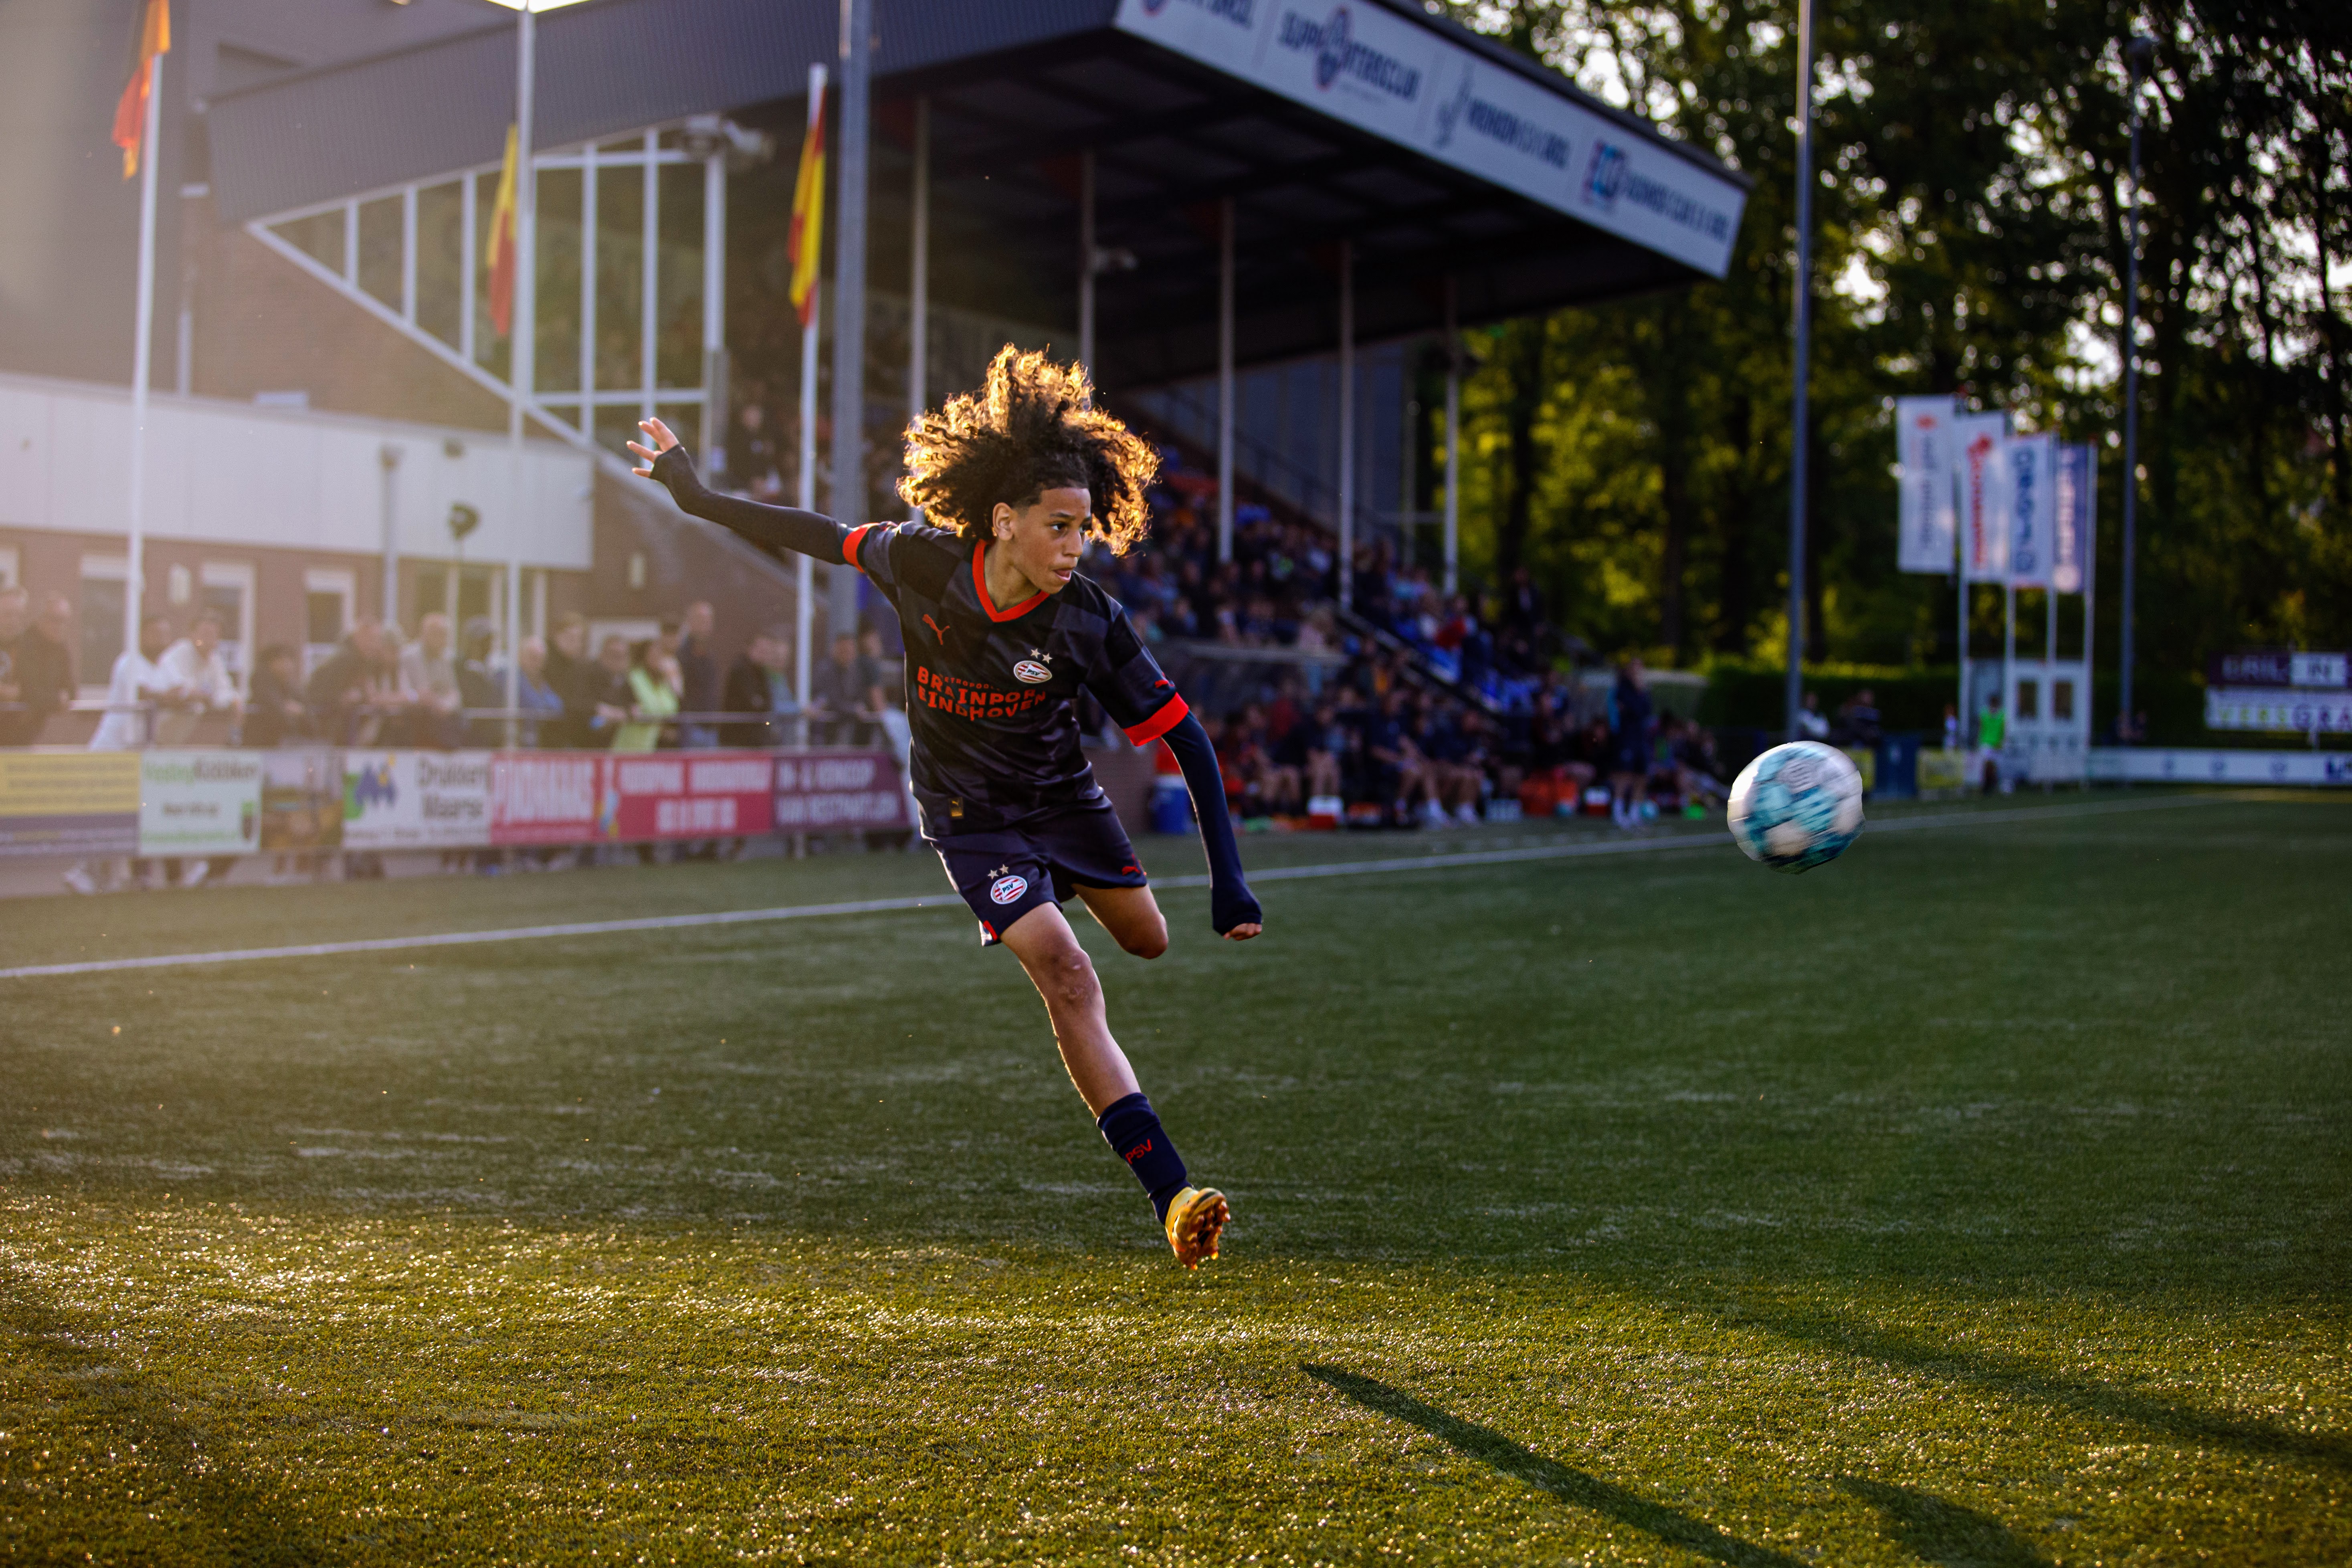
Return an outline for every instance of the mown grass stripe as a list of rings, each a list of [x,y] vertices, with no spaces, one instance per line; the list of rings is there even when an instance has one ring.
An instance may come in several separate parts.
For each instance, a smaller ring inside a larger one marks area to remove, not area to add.
[[[953,894],[933,894],[856,901],[622,919],[192,953],[155,955],[0,969],[0,981],[423,949],[562,937],[578,937],[915,910],[962,904]],[[1718,829],[1482,851],[1464,851],[1253,870],[1249,879],[1260,883],[1721,847],[1727,841]],[[2222,803],[2231,796],[2201,795],[2095,804],[1926,814],[1875,821],[1867,829],[1872,835],[1942,827],[1965,827],[2092,816]],[[1201,888],[1210,883],[1204,873],[1156,879],[1162,888]]]

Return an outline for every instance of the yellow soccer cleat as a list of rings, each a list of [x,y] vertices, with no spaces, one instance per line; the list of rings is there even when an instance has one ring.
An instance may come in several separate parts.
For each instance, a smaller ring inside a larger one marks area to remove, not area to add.
[[[1217,1258],[1222,1232],[1231,1216],[1225,1195],[1216,1190],[1186,1186],[1170,1203],[1165,1220],[1165,1233],[1178,1261],[1190,1269],[1196,1269],[1202,1261]]]

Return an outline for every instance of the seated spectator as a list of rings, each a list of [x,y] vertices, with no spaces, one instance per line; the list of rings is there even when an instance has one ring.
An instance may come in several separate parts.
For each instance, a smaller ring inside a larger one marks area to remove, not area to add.
[[[1826,742],[1830,739],[1831,728],[1828,720],[1820,712],[1820,699],[1817,691],[1808,690],[1802,694],[1801,710],[1797,717],[1797,726],[1800,739]]]
[[[613,748],[619,730],[630,718],[634,700],[631,680],[634,665],[631,642],[618,634],[607,634],[599,644],[598,660],[588,684],[592,712],[588,730],[589,744],[601,748]]]
[[[529,637],[520,644],[517,655],[516,705],[530,716],[518,722],[517,742],[523,747],[537,748],[561,745],[567,703],[549,680],[547,671],[548,648],[541,637]]]
[[[184,700],[158,720],[153,732],[155,744],[184,745],[194,739],[197,724],[207,712],[226,712],[234,724],[244,713],[244,701],[219,647],[223,619],[215,610],[199,610],[187,636],[172,644],[156,662],[168,682],[179,689]]]
[[[846,632],[834,637],[831,657],[818,668],[813,679],[809,712],[818,737],[817,743],[837,746],[866,746],[873,744],[883,698],[878,669],[859,655],[856,637]]]
[[[1401,687],[1391,687],[1364,726],[1364,750],[1378,771],[1378,801],[1398,826],[1413,822],[1415,804],[1434,806],[1435,798],[1432,775],[1412,733],[1412,716],[1406,711],[1405,694]]]
[[[36,730],[16,669],[18,643],[29,633],[29,596],[22,587],[0,588],[0,745],[19,746],[29,744]]]
[[[544,666],[546,685],[562,702],[562,721],[541,725],[541,742],[548,747],[569,747],[588,744],[595,717],[595,697],[602,684],[602,674],[587,654],[588,625],[585,617],[576,612],[567,612],[556,616],[555,629],[547,645]]]
[[[680,674],[680,700],[686,713],[721,711],[723,674],[711,646],[716,619],[713,606],[705,600],[688,605],[681,621],[681,634],[675,656]],[[719,743],[717,725],[689,721],[680,726],[680,744],[689,749],[708,749]]]
[[[313,671],[304,692],[314,735],[328,743],[350,746],[373,746],[389,727],[389,720],[406,708],[406,696],[399,683],[397,669],[397,634],[372,617],[362,616],[354,622],[338,650]]]
[[[1318,704],[1313,716],[1295,728],[1302,754],[1304,791],[1310,799],[1339,799],[1344,793],[1340,759],[1346,749],[1349,734],[1339,722],[1335,707],[1327,701]]]
[[[504,710],[507,706],[503,673],[493,669],[492,661],[498,639],[494,624],[487,616],[475,616],[465,624],[455,663],[461,708],[467,710]],[[457,730],[468,744],[479,748],[493,748],[505,744],[508,728],[503,719],[478,718],[465,721]]]
[[[1840,716],[1843,744],[1863,748],[1875,748],[1883,734],[1880,713],[1872,689],[1863,687],[1842,708]]]
[[[1694,721],[1685,721],[1680,724],[1674,758],[1677,768],[1677,786],[1687,814],[1696,805],[1702,814],[1706,804],[1722,805],[1727,795],[1712,732]]]
[[[408,712],[407,737],[409,744],[437,749],[452,749],[462,738],[461,721],[457,717],[465,701],[458,682],[449,617],[443,613],[428,613],[420,620],[417,638],[400,651],[397,668],[402,685],[411,697]]]
[[[10,649],[11,680],[17,689],[18,714],[0,717],[0,744],[36,744],[49,718],[64,710],[74,700],[77,691],[71,647],[72,605],[63,594],[50,593],[42,597],[38,618],[15,640]],[[5,739],[10,718],[19,725],[23,740]]]
[[[630,667],[625,679],[630,699],[628,721],[617,726],[612,747],[614,752],[651,752],[667,743],[674,745],[667,721],[680,710],[680,676],[675,657],[652,638],[629,645]]]
[[[743,655],[730,668],[723,693],[726,711],[762,715],[762,721],[728,725],[724,743],[740,747],[769,747],[802,743],[797,721],[800,710],[789,667],[792,636],[785,628],[772,628],[756,636]]]
[[[281,642],[262,648],[252,679],[250,694],[242,731],[243,746],[265,748],[296,745],[315,740],[310,711],[302,700],[298,657],[293,647]]]

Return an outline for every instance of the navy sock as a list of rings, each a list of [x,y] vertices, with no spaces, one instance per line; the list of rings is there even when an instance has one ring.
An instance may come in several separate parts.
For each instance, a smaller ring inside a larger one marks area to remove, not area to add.
[[[1164,1221],[1169,1204],[1187,1184],[1186,1167],[1168,1139],[1146,1096],[1139,1091],[1116,1101],[1098,1117],[1097,1125],[1113,1152],[1124,1160],[1149,1194],[1160,1217]]]

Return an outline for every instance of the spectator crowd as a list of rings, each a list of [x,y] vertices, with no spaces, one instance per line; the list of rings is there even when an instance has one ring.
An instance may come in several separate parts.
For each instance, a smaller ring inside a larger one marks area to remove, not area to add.
[[[1212,645],[1243,680],[1219,680],[1220,703],[1195,702],[1216,741],[1230,811],[1255,826],[1408,826],[1604,809],[1628,829],[1666,809],[1697,814],[1724,793],[1712,736],[1698,725],[1655,709],[1639,660],[1629,660],[1602,700],[1564,657],[1582,650],[1553,629],[1525,571],[1484,599],[1444,592],[1384,540],[1365,543],[1350,560],[1351,612],[1335,605],[1339,560],[1322,530],[1252,505],[1238,508],[1232,559],[1220,562],[1205,506],[1215,488],[1171,455],[1151,499],[1156,521],[1149,543],[1120,559],[1098,552],[1087,563],[1171,663],[1188,644]],[[163,614],[143,618],[136,647],[114,659],[93,749],[189,743],[208,714],[237,746],[609,749],[619,752],[807,744],[908,749],[898,669],[872,625],[836,637],[811,672],[806,704],[796,696],[790,627],[761,628],[722,663],[711,605],[697,601],[643,637],[600,636],[580,614],[556,616],[547,636],[522,638],[509,670],[492,622],[425,613],[413,634],[362,616],[312,668],[290,644],[260,647],[243,689],[226,659],[221,616],[200,608],[183,628]],[[29,745],[77,697],[68,600],[0,589],[0,744]],[[1866,698],[1837,728],[1858,734],[1876,723]]]

